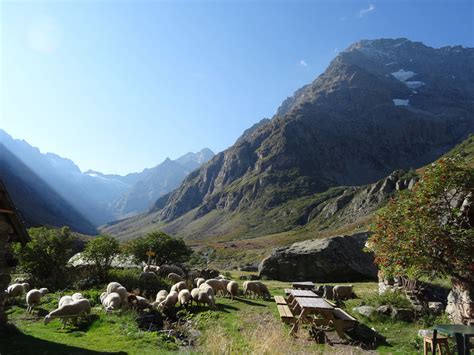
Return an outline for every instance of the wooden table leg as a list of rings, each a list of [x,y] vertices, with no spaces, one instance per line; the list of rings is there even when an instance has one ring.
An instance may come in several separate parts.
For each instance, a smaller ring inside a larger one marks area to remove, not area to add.
[[[462,334],[458,333],[456,333],[455,336],[457,347],[457,351],[459,355],[465,355],[465,343],[464,345],[465,340],[464,336]]]
[[[289,335],[294,335],[298,330],[299,324],[302,323],[303,319],[306,318],[307,311],[303,308],[298,319],[295,322],[293,326],[290,331]]]
[[[432,348],[432,354],[435,355],[436,355],[436,350],[437,346],[436,342],[437,338],[437,331],[435,328],[433,331]]]

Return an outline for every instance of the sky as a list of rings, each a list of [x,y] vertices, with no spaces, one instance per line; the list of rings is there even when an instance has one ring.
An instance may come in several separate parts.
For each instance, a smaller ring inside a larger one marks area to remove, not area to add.
[[[84,171],[89,169],[123,174],[154,166],[168,157],[174,159],[186,153],[208,147],[217,152],[226,149],[251,125],[266,117],[272,117],[283,100],[321,74],[338,52],[360,39],[405,37],[435,47],[450,45],[474,46],[474,1],[440,1],[338,1],[268,1],[151,1],[76,0],[44,1],[0,0],[0,127],[16,138],[24,139],[44,152],[52,152],[71,159]]]

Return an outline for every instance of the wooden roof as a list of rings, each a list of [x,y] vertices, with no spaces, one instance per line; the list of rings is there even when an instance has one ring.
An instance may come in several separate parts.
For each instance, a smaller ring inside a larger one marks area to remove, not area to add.
[[[30,239],[24,223],[18,211],[14,205],[3,182],[0,179],[0,214],[4,215],[7,219],[13,228],[15,233],[13,235],[13,241],[17,241],[23,243],[27,243]]]

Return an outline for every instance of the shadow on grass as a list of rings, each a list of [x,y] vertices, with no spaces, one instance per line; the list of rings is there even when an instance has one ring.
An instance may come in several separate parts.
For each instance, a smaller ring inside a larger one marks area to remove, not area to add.
[[[31,336],[23,333],[13,326],[9,326],[5,331],[0,332],[0,354],[16,354],[20,355],[31,354],[39,355],[46,354],[70,355],[83,354],[127,354],[124,352],[99,352],[72,346],[48,341]]]
[[[248,305],[262,307],[267,307],[267,305],[266,305],[251,301],[247,299],[235,297],[234,300],[236,300],[240,302],[244,303]]]
[[[66,328],[65,333],[72,333],[77,331],[86,332],[91,328],[95,321],[99,319],[99,315],[95,314],[90,314],[85,317],[81,318],[77,325],[69,326]]]

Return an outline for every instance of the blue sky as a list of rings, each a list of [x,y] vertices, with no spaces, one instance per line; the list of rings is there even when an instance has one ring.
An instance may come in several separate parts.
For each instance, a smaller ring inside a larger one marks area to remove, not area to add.
[[[187,152],[209,147],[217,152],[229,147],[245,129],[262,118],[272,116],[281,102],[301,86],[315,79],[337,53],[359,39],[406,37],[436,47],[459,44],[474,47],[474,10],[472,1],[253,1],[91,1],[17,1],[0,1],[0,127],[15,137],[24,139],[44,152],[50,151],[74,160],[82,170],[92,169],[110,173],[128,173],[156,165],[167,157],[175,158]]]

